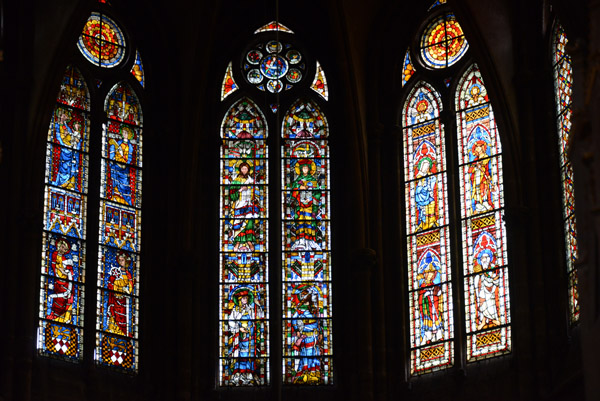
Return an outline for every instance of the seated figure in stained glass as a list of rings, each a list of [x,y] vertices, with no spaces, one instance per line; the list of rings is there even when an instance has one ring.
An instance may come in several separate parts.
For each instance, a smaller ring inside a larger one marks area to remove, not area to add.
[[[302,159],[297,162],[295,168],[297,176],[292,185],[292,190],[290,201],[296,222],[295,231],[296,240],[291,249],[298,250],[322,250],[319,244],[322,240],[322,235],[321,231],[317,225],[317,221],[320,210],[320,204],[321,192],[319,183],[314,174],[316,170],[316,166],[314,161],[309,159]]]
[[[72,309],[74,297],[73,290],[73,259],[70,254],[69,243],[66,239],[58,239],[56,245],[56,250],[53,251],[51,257],[51,274],[55,277],[49,284],[49,289],[53,291],[48,297],[51,301],[50,312],[45,318],[58,322],[67,323],[71,323]]]

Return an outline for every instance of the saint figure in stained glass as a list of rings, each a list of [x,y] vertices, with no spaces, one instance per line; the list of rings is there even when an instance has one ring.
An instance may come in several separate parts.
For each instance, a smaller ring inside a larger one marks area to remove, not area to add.
[[[132,191],[131,187],[132,173],[136,170],[131,170],[128,166],[122,163],[132,164],[133,146],[129,140],[130,128],[123,126],[121,132],[122,136],[109,139],[109,155],[111,160],[110,164],[110,184],[112,188],[112,196],[111,200],[121,203],[132,205]],[[135,175],[132,176],[135,180]]]
[[[320,297],[318,287],[310,284],[302,284],[296,287],[293,299],[294,303],[294,311],[291,322],[292,326],[292,335],[294,342],[292,348],[292,355],[298,357],[295,362],[295,368],[296,374],[293,380],[294,383],[313,384],[318,384],[321,380],[321,364],[318,356],[321,355],[321,350],[323,346],[323,332],[322,321],[316,318],[320,316],[319,305],[318,301]]]
[[[132,276],[127,266],[132,262],[126,252],[119,252],[117,256],[117,265],[112,267],[110,271],[107,288],[112,291],[108,293],[107,312],[108,310],[108,331],[117,334],[126,336],[131,334],[128,325],[130,321],[131,306],[128,297],[122,294],[132,295],[134,284]]]
[[[71,323],[72,308],[74,299],[73,278],[74,280],[73,267],[73,259],[70,250],[69,242],[65,239],[60,238],[56,243],[56,248],[51,254],[50,274],[54,277],[49,279],[48,286],[51,292],[48,296],[50,303],[50,313],[45,317],[47,319],[62,323]]]
[[[416,178],[419,179],[415,190],[416,218],[418,229],[422,230],[426,230],[437,226],[439,215],[438,201],[437,176],[431,174],[436,174],[436,166],[434,162],[436,158],[433,145],[425,141],[419,148],[415,154],[416,166]]]
[[[56,186],[80,192],[82,191],[87,170],[87,164],[85,155],[81,153],[83,137],[86,134],[82,128],[84,117],[78,111],[65,109],[57,107],[54,114],[52,123],[49,131],[50,139],[55,145],[51,145],[51,155],[49,177],[49,183]]]
[[[480,235],[475,245],[476,262],[474,268],[475,273],[482,272],[482,274],[475,276],[474,284],[477,301],[477,330],[486,329],[500,325],[499,314],[500,316],[500,287],[502,284],[499,270],[495,269],[496,257],[496,248],[494,239],[489,233],[485,232]]]
[[[254,218],[260,217],[261,206],[258,201],[260,195],[257,193],[258,189],[254,186],[253,171],[249,161],[243,161],[237,165],[237,176],[230,182],[229,191],[229,199],[233,205],[233,219],[230,223],[229,235],[234,243],[234,252],[241,251],[253,251],[255,246],[256,240]]]
[[[497,189],[492,180],[491,165],[491,159],[487,158],[491,155],[490,146],[491,138],[484,126],[477,126],[470,134],[468,140],[468,151],[469,161],[474,163],[469,165],[467,171],[469,176],[467,192],[471,192],[471,214],[492,210],[494,207],[493,195],[497,193]]]
[[[295,235],[296,239],[292,246],[292,250],[322,250],[319,244],[322,240],[322,234],[317,224],[317,218],[319,213],[321,192],[319,184],[314,175],[316,170],[316,166],[314,161],[309,159],[301,159],[296,163],[295,170],[297,176],[292,185],[292,189],[290,200],[290,204],[293,211],[293,216],[296,221],[295,230]]]
[[[255,302],[256,295],[252,287],[248,286],[239,286],[230,293],[229,301],[234,305],[230,312],[228,322],[229,331],[228,354],[231,359],[228,364],[230,377],[230,383],[236,385],[255,385],[260,383],[260,378],[256,375],[256,371],[258,362],[255,358],[261,355],[257,346],[260,341],[260,336],[261,332],[255,327],[255,319],[264,319],[264,313],[259,303]]]
[[[419,262],[417,278],[419,288],[419,306],[420,328],[420,344],[423,345],[443,339],[443,329],[441,293],[442,293],[441,282],[441,278],[442,274],[439,257],[432,251],[425,252]]]

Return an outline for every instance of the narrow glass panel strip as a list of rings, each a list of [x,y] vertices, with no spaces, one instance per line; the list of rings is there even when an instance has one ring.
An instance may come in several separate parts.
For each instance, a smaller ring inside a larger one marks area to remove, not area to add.
[[[264,386],[270,383],[269,359],[270,355],[269,291],[268,284],[268,155],[266,143],[267,129],[264,116],[255,104],[246,97],[231,106],[224,117],[221,128],[220,171],[220,281],[219,322],[220,343],[219,386]]]
[[[283,383],[297,385],[333,385],[333,369],[331,261],[330,200],[330,164],[328,143],[326,139],[329,135],[327,120],[314,101],[298,100],[290,108],[283,121],[281,134],[283,138],[281,168],[282,194],[282,262],[283,366]]]
[[[571,323],[579,321],[578,282],[578,276],[575,265],[578,255],[576,221],[574,213],[575,203],[575,197],[573,183],[573,173],[568,152],[570,144],[571,130],[572,101],[571,99],[573,79],[573,74],[570,55],[565,51],[568,40],[565,32],[561,25],[557,24],[554,31],[553,40],[553,55],[555,86],[555,98],[557,114],[557,127],[559,147],[561,171],[564,228],[566,261],[568,277],[568,294],[570,309],[569,314]]]
[[[403,134],[407,249],[408,255],[408,276],[410,321],[411,375],[417,375],[452,366],[454,359],[453,339],[454,335],[451,274],[451,254],[450,250],[445,140],[443,126],[438,120],[442,107],[441,98],[435,89],[426,82],[418,82],[412,90],[404,105],[402,120],[404,124]]]
[[[85,290],[87,201],[88,182],[89,105],[89,90],[78,69],[68,66],[65,72],[49,126],[47,141],[43,224],[39,319],[37,346],[39,354],[77,362],[82,359]]]
[[[511,352],[510,307],[506,232],[504,218],[504,201],[501,144],[489,98],[478,67],[474,64],[467,71],[460,80],[456,93],[458,148],[460,167],[460,184],[462,232],[462,255],[464,282],[465,313],[467,338],[467,362],[501,355]]]
[[[95,359],[97,364],[121,371],[133,373],[138,371],[139,297],[141,235],[142,179],[142,131],[141,127],[142,115],[141,105],[134,91],[126,83],[119,83],[112,88],[105,100],[107,120],[103,126],[100,201],[99,249],[98,258],[96,320],[96,338]]]

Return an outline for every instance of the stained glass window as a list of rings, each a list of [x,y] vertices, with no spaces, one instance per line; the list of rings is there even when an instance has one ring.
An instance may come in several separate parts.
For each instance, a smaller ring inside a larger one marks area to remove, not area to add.
[[[282,135],[283,140],[282,159],[282,218],[283,336],[283,366],[285,383],[314,384],[328,384],[332,382],[331,283],[330,191],[329,152],[328,140],[329,130],[326,118],[313,101],[298,100],[292,106],[283,120]]]
[[[431,21],[423,32],[420,42],[420,52],[422,60],[428,67],[436,69],[445,68],[451,66],[460,60],[467,51],[469,47],[461,27],[452,13],[444,13]]]
[[[224,100],[228,96],[237,90],[238,90],[238,86],[233,79],[232,64],[230,61],[226,70],[223,80],[221,88],[221,100]]]
[[[403,65],[402,82],[402,86],[404,86],[412,76],[415,72],[415,69],[410,56],[410,50],[409,48],[406,52],[404,59]]]
[[[456,20],[443,2],[437,2],[430,9],[430,21],[421,33],[420,64],[430,68],[447,69],[447,75],[443,78],[427,69],[414,69],[407,75],[405,67],[411,51],[405,56],[401,83],[409,87],[402,114],[406,221],[406,235],[410,321],[411,375],[417,375],[451,367],[463,360],[470,362],[507,353],[511,351],[511,326],[504,203],[501,143],[489,97],[478,67],[465,56],[469,47]],[[456,132],[456,136],[447,137],[441,120],[442,110],[456,111],[456,130],[453,125],[448,132]],[[454,147],[457,151],[458,159],[456,165],[448,163]],[[465,327],[464,335],[456,336],[455,324]],[[448,87],[456,87],[455,96],[442,94]],[[461,76],[451,76],[468,66]],[[464,309],[464,322],[458,319]],[[413,75],[417,82],[407,82]],[[455,33],[446,35],[453,28]]]
[[[500,138],[496,125],[493,110],[482,78],[477,65],[472,65],[462,77],[457,88],[455,106],[457,113],[458,138],[457,142],[459,159],[460,180],[463,268],[465,295],[465,308],[467,340],[467,361],[489,357],[511,351],[510,320],[510,299],[509,295],[503,185],[502,152]]]
[[[70,360],[80,360],[82,356],[84,307],[85,291],[87,202],[88,198],[88,152],[90,124],[90,96],[86,82],[76,68],[69,66],[65,72],[48,131],[46,161],[46,177],[44,211],[44,230],[42,244],[42,267],[38,337],[38,349],[41,354],[50,355]]]
[[[220,297],[220,326],[221,350],[219,383],[223,386],[252,386],[269,384],[269,336],[268,237],[268,150],[266,142],[268,135],[265,116],[250,99],[243,98],[231,106],[222,122],[221,131],[221,176]]]
[[[136,50],[136,55],[135,60],[130,72],[131,72],[134,77],[139,81],[143,88],[145,85],[145,81],[143,65],[139,51]]]
[[[254,32],[256,34],[264,32],[273,31],[277,31],[294,34],[294,32],[282,24],[276,21],[272,21],[258,29]]]
[[[572,166],[568,156],[568,148],[570,143],[571,129],[571,118],[572,112],[571,97],[573,78],[573,73],[570,56],[566,51],[567,37],[561,25],[557,24],[554,29],[553,36],[553,64],[555,88],[556,118],[557,127],[563,200],[563,214],[567,270],[568,276],[568,292],[570,309],[569,314],[571,322],[579,321],[578,282],[578,275],[575,265],[578,255],[576,221],[574,211],[575,201]]]
[[[326,79],[325,74],[319,62],[317,60],[316,65],[316,71],[311,88],[313,90],[326,100],[328,100],[329,96],[328,87]]]
[[[452,363],[454,351],[453,346],[454,329],[453,316],[448,209],[447,180],[444,127],[439,118],[442,108],[442,103],[439,93],[430,85],[425,82],[419,82],[411,91],[403,111],[405,170],[405,199],[407,210],[406,232],[409,266],[411,357],[411,373],[416,374],[446,367]]]
[[[328,99],[328,89],[324,73],[319,63],[297,49],[290,30],[273,21],[257,31],[257,40],[240,56],[240,70],[233,70],[234,62],[228,65],[221,89],[221,101],[236,89],[263,100],[260,104],[247,95],[232,101],[221,124],[220,178],[220,349],[219,382],[220,386],[262,386],[270,384],[272,368],[281,366],[283,383],[293,385],[325,385],[333,383],[331,260],[329,130],[327,120],[315,98],[317,93],[322,101]],[[282,338],[273,340],[282,351],[282,360],[272,362],[270,347],[270,292],[282,290],[281,308],[275,307],[282,322]],[[281,257],[280,282],[269,282],[268,261]],[[269,187],[273,185],[281,202],[277,210],[269,211]],[[307,78],[306,64],[315,62],[316,68],[312,86],[300,86]],[[280,97],[290,95],[292,104],[283,117],[279,116]],[[281,165],[275,184],[268,180],[269,161]],[[269,123],[281,127],[281,137],[267,135]],[[279,145],[282,152],[269,155],[268,148]],[[233,82],[233,76],[239,74],[242,78],[239,86]],[[270,31],[285,33],[274,38]],[[263,110],[273,111],[266,118]],[[276,244],[270,248],[268,238]],[[269,223],[275,217],[276,225]]]
[[[106,98],[104,107],[108,118],[103,127],[102,150],[101,187],[98,270],[97,285],[97,317],[96,350],[95,357],[99,364],[117,367],[132,371],[137,369],[138,331],[139,264],[140,260],[142,160],[142,111],[136,95],[127,84],[119,83],[113,87]]]
[[[264,91],[266,90],[271,93],[278,93],[282,91],[292,89],[295,85],[301,81],[305,73],[306,66],[303,60],[302,54],[290,43],[283,42],[278,40],[270,40],[263,43],[257,43],[254,48],[250,49],[246,54],[244,62],[245,77],[248,83],[255,85],[259,90]]]
[[[40,354],[76,361],[83,359],[84,298],[93,304],[95,299],[96,343],[94,358],[98,364],[129,372],[136,372],[138,368],[138,313],[141,219],[142,147],[142,110],[137,96],[129,83],[116,81],[125,79],[137,86],[144,85],[144,73],[139,52],[128,55],[123,32],[114,20],[98,12],[92,12],[76,44],[83,57],[81,63],[90,62],[96,69],[86,68],[93,83],[101,90],[105,84],[108,94],[105,99],[91,97],[85,79],[75,66],[67,67],[60,89],[48,132],[46,174],[38,347]],[[100,197],[99,209],[98,259],[88,256],[87,250],[96,248],[87,235],[88,225],[95,228],[97,223],[88,221],[88,171],[100,171],[100,187],[90,189],[95,198]],[[102,132],[101,146],[90,149],[90,133]],[[101,110],[106,114],[102,126],[91,127],[91,114],[100,115]],[[98,68],[112,68],[104,71],[102,81],[94,76]],[[93,327],[93,314],[87,313],[87,327]],[[97,291],[88,291],[95,282]]]
[[[120,64],[125,58],[125,41],[123,33],[115,21],[104,14],[97,12],[93,12],[86,23],[78,41],[77,46],[85,58],[91,63],[104,68],[113,68]]]

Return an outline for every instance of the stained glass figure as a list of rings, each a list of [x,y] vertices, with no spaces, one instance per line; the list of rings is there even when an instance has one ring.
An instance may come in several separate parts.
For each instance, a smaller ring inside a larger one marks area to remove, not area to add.
[[[573,79],[573,73],[570,55],[565,51],[568,40],[564,30],[560,24],[556,24],[553,34],[553,65],[555,86],[556,120],[558,136],[563,200],[563,217],[564,223],[567,272],[569,279],[569,291],[570,319],[572,323],[579,321],[579,311],[577,271],[575,265],[578,255],[576,222],[574,210],[575,202],[575,197],[573,185],[573,174],[572,167],[568,154],[571,137],[571,122],[572,108],[571,99]]]
[[[467,51],[469,46],[461,27],[455,17],[452,13],[446,13],[433,19],[427,26],[423,32],[420,41],[420,54],[423,61],[426,65],[434,69],[442,69],[453,65],[461,59]]]
[[[503,176],[502,169],[502,148],[491,104],[478,67],[475,63],[464,74],[457,87],[455,102],[457,113],[459,167],[460,171],[461,214],[462,225],[464,286],[465,290],[465,310],[467,334],[467,362],[510,352],[511,348],[510,311],[510,299],[508,283],[506,236],[504,218]]]
[[[450,251],[445,140],[444,130],[439,118],[443,106],[439,93],[428,83],[422,81],[417,83],[408,96],[403,109],[404,165],[405,176],[406,228],[409,266],[408,273],[410,293],[410,320],[411,374],[420,374],[449,367],[454,363],[453,335],[454,336]]]
[[[313,101],[298,100],[291,107],[283,121],[282,134],[283,139],[282,160],[282,224],[283,330],[283,383],[307,385],[333,384],[332,356],[331,269],[330,200],[328,126],[326,118]]]
[[[136,57],[134,63],[130,72],[140,83],[143,88],[145,85],[144,70],[140,54],[138,50],[136,50]]]
[[[221,127],[221,157],[220,206],[221,230],[220,247],[221,251],[220,278],[220,341],[219,386],[262,386],[270,383],[269,360],[269,337],[268,248],[268,155],[266,142],[267,136],[266,120],[261,110],[250,99],[242,98],[231,106],[224,117]]]
[[[227,67],[223,80],[221,90],[221,101],[234,92],[239,89],[233,78],[232,66],[232,62],[230,62]],[[255,81],[258,80],[258,82],[252,82],[250,75],[247,79],[253,83],[259,83],[263,80],[260,74],[255,74],[258,76],[254,78]],[[251,71],[256,71],[255,69]]]
[[[99,254],[98,259],[97,324],[95,358],[98,364],[125,371],[136,372],[138,367],[138,353],[139,285],[142,183],[142,109],[136,94],[128,84],[120,83],[114,86],[108,94],[105,101],[106,122],[103,126],[100,201]]]
[[[412,76],[415,72],[415,69],[410,57],[410,49],[407,49],[404,59],[403,65],[402,86],[404,86]]]
[[[311,85],[311,89],[313,90],[326,100],[328,100],[329,94],[327,82],[324,72],[319,62],[317,60],[316,65],[316,71],[314,79]]]
[[[83,316],[85,292],[86,244],[86,223],[88,183],[89,106],[90,107],[88,86],[78,70],[70,65],[65,71],[48,131],[47,146],[45,192],[42,250],[42,266],[39,321],[37,347],[40,354],[75,361],[82,359],[83,343]]]
[[[272,21],[258,29],[253,33],[257,34],[262,32],[275,31],[284,32],[288,33],[293,34],[294,32],[282,24],[276,21]]]
[[[92,12],[83,29],[78,41],[77,46],[84,57],[91,63],[103,68],[113,68],[120,64],[125,58],[125,50],[126,44],[123,32],[115,21],[104,14],[97,12]]]

